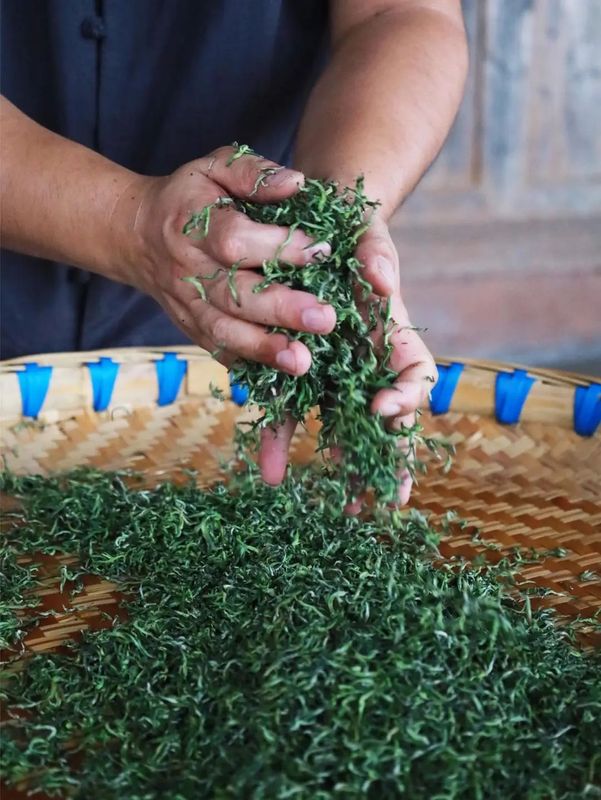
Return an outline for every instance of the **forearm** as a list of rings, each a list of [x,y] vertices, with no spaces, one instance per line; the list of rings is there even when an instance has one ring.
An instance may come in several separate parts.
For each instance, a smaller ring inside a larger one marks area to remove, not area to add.
[[[145,179],[88,149],[51,132],[27,117],[3,97],[1,103],[1,156],[0,160],[1,234],[3,246],[23,253],[79,266],[118,280],[127,280],[128,266],[135,258],[135,237],[133,227],[140,186]]]
[[[415,186],[440,149],[454,118],[461,98],[467,66],[467,50],[460,14],[446,14],[434,7],[437,3],[405,3],[353,25],[335,41],[331,60],[309,99],[298,136],[296,154],[297,166],[309,175],[334,178],[344,183],[353,183],[357,175],[364,174],[368,194],[382,201],[382,212],[387,217]]]

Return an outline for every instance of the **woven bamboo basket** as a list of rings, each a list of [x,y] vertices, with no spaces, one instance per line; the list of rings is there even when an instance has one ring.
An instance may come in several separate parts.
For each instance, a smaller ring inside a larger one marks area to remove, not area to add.
[[[452,508],[468,525],[453,531],[441,543],[442,556],[474,557],[483,548],[474,538],[475,529],[486,543],[497,545],[499,554],[517,546],[542,550],[565,549],[566,554],[524,568],[523,578],[556,591],[543,601],[556,606],[560,616],[589,615],[601,607],[601,438],[596,432],[601,415],[601,385],[586,377],[537,369],[529,370],[488,362],[439,360],[440,379],[422,419],[428,433],[440,435],[454,444],[457,452],[451,472],[446,475],[434,464],[413,492],[412,505],[438,516]],[[150,482],[179,478],[183,470],[196,470],[202,484],[214,482],[231,450],[233,424],[251,413],[239,404],[240,388],[230,389],[226,370],[195,347],[155,349],[129,349],[38,356],[0,363],[0,410],[3,466],[19,474],[59,472],[83,465],[110,470],[128,468],[144,473]],[[50,617],[30,633],[26,643],[31,650],[51,651],[77,632],[100,624],[100,613],[119,603],[114,586],[92,578],[74,604],[80,612]],[[44,558],[42,588],[43,608],[59,611],[66,604],[58,589],[57,574],[69,555]],[[293,440],[292,461],[303,464],[313,458],[317,423],[312,419]],[[225,402],[212,397],[210,386],[218,387],[234,398]]]

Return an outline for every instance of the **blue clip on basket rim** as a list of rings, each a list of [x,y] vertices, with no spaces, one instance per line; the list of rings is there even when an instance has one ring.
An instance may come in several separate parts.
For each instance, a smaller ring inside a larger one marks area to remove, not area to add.
[[[23,416],[36,419],[42,409],[49,387],[53,368],[50,366],[42,366],[34,362],[25,364],[24,370],[17,372],[22,402],[22,412]]]
[[[530,391],[536,379],[529,375],[525,369],[515,369],[513,373],[503,372],[497,373],[495,385],[495,414],[497,421],[503,424],[514,424],[519,421],[523,407]]]
[[[89,371],[92,384],[93,402],[94,411],[99,412],[106,410],[110,404],[116,380],[120,365],[114,361],[109,357],[102,356],[95,362],[87,362],[87,366]]]
[[[593,383],[588,386],[580,386],[576,388],[574,395],[574,428],[577,433],[582,436],[593,436],[599,426],[601,419],[601,383]]]
[[[155,361],[158,384],[158,394],[157,405],[164,406],[173,403],[176,399],[184,376],[187,370],[188,360],[179,359],[177,353],[165,353],[162,359]]]
[[[243,384],[236,383],[233,378],[232,373],[229,374],[230,390],[230,398],[236,405],[241,406],[245,405],[249,396],[249,390],[247,386]]]
[[[438,380],[431,392],[430,399],[430,409],[432,414],[437,415],[448,413],[457,386],[464,369],[464,364],[459,362],[453,362],[449,365],[437,364],[439,376]]]

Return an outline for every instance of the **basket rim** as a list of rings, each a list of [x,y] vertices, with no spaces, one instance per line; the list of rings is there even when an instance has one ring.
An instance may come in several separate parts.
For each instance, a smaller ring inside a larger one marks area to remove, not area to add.
[[[166,353],[174,353],[185,357],[189,360],[213,362],[211,354],[194,345],[169,346],[127,347],[109,348],[84,351],[63,351],[35,354],[0,361],[0,372],[15,372],[29,364],[35,363],[43,366],[86,367],[89,362],[102,357],[112,358],[118,363],[147,362],[157,360]],[[491,359],[482,359],[458,356],[434,356],[437,364],[448,365],[454,363],[460,363],[469,367],[495,373],[517,369],[524,370],[530,375],[546,383],[574,386],[584,386],[601,382],[601,377],[546,367],[533,367],[517,362],[509,362]]]
[[[132,347],[39,354],[0,362],[0,423],[12,425],[31,418],[48,424],[69,418],[78,413],[110,413],[118,408],[161,407],[178,401],[207,398],[217,390],[238,405],[244,405],[247,394],[245,387],[232,385],[227,369],[201,348],[191,345],[161,347]],[[529,368],[518,364],[482,359],[441,357],[436,359],[440,380],[430,389],[429,409],[434,416],[451,412],[497,419],[499,424],[510,425],[520,422],[544,423],[584,436],[594,436],[601,421],[601,378],[545,368]]]

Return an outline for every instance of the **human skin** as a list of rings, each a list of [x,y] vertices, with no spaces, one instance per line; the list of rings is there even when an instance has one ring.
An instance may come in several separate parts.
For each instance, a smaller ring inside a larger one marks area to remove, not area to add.
[[[328,334],[335,325],[335,311],[308,293],[276,285],[256,295],[252,290],[260,278],[255,270],[289,237],[287,229],[255,223],[228,207],[213,211],[208,237],[196,240],[183,236],[182,227],[192,213],[226,195],[273,203],[294,193],[307,176],[335,178],[342,185],[353,185],[358,173],[365,176],[367,194],[381,201],[379,212],[356,250],[375,295],[392,298],[393,317],[404,333],[393,336],[391,364],[399,376],[392,386],[375,396],[371,407],[393,426],[411,422],[416,409],[424,402],[437,372],[432,358],[418,334],[405,328],[410,321],[401,297],[399,260],[386,226],[391,214],[413,188],[438,151],[456,113],[464,81],[467,57],[459,0],[331,0],[332,55],[307,104],[298,137],[295,169],[286,169],[251,154],[227,164],[233,151],[228,146],[184,165],[167,177],[138,175],[92,151],[41,127],[3,97],[0,109],[1,136],[0,195],[2,210],[0,229],[4,247],[39,257],[72,264],[133,286],[157,299],[175,323],[195,342],[229,365],[238,358],[258,360],[293,375],[303,375],[310,367],[310,352],[301,342],[291,342],[284,334],[268,334],[265,327],[273,325],[293,330]],[[264,479],[275,485],[283,479],[294,424],[290,421],[277,431],[265,431],[259,460]],[[282,252],[282,257],[301,268],[326,247],[295,230]],[[206,300],[181,277],[210,275],[242,258],[236,281],[239,304],[234,303],[225,276],[206,281]],[[407,502],[411,482],[405,478],[398,502]]]
[[[393,429],[415,423],[415,411],[425,402],[437,376],[434,360],[416,331],[410,329],[410,319],[401,294],[402,268],[388,229],[389,217],[410,193],[440,150],[459,106],[467,72],[468,56],[460,0],[331,0],[332,58],[310,96],[297,139],[296,165],[308,175],[337,180],[342,186],[353,185],[358,173],[364,176],[367,195],[382,203],[370,227],[361,240],[356,253],[376,294],[392,297],[392,317],[398,326],[390,341],[394,347],[390,363],[399,375],[391,388],[380,391],[372,401],[372,412],[379,412]],[[289,444],[295,425],[291,420],[278,431],[264,430],[261,460],[263,475],[274,484],[284,475]],[[407,503],[412,488],[409,472],[403,474],[398,503]],[[361,506],[360,497],[348,509],[357,512]]]

